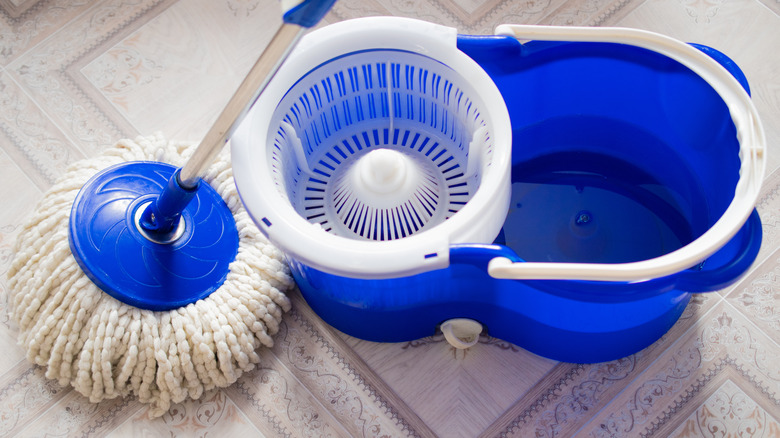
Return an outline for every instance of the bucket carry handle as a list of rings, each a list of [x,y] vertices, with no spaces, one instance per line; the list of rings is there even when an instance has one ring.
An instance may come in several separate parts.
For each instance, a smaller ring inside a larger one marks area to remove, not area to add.
[[[704,80],[717,92],[727,106],[736,129],[739,143],[740,175],[732,201],[720,219],[708,230],[692,242],[673,252],[651,259],[636,262],[612,264],[582,263],[515,262],[505,257],[496,257],[489,262],[488,273],[496,279],[575,280],[624,282],[642,281],[671,275],[697,265],[715,253],[729,241],[744,225],[754,208],[764,176],[766,164],[766,139],[758,113],[749,95],[735,77],[716,60],[692,46],[672,38],[652,32],[627,28],[603,28],[523,25],[501,25],[496,28],[496,34],[515,37],[521,42],[529,40],[590,42],[625,44],[647,49],[671,58],[687,67]]]
[[[688,269],[663,278],[650,279],[653,287],[645,286],[646,290],[659,290],[669,286],[678,290],[695,293],[716,291],[728,286],[748,269],[758,255],[762,240],[762,226],[758,212],[754,209],[749,218],[734,238],[730,243],[736,245],[733,255],[729,256],[726,261],[718,261],[714,267],[715,260],[709,260],[695,268]],[[452,244],[450,248],[450,263],[458,263],[469,264],[481,269],[486,269],[491,276],[498,279],[506,279],[492,274],[490,265],[502,260],[511,260],[518,265],[536,263],[522,261],[514,250],[504,245],[494,244]],[[622,286],[618,283],[610,282],[616,286]]]

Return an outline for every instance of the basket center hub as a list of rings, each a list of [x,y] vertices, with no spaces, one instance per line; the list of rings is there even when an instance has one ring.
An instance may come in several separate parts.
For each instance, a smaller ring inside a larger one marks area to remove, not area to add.
[[[415,165],[410,159],[400,152],[385,148],[372,151],[359,160],[356,164],[356,175],[359,179],[355,181],[356,185],[360,185],[374,193],[382,195],[403,194],[402,188],[415,176],[407,170]]]

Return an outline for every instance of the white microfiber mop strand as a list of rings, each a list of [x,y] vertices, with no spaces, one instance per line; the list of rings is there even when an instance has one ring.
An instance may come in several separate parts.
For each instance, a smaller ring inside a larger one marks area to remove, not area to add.
[[[57,380],[61,385],[70,385],[93,402],[134,394],[140,401],[150,404],[152,415],[159,416],[166,412],[171,404],[198,397],[211,388],[228,386],[260,362],[256,348],[273,346],[272,335],[278,331],[283,311],[289,310],[290,303],[285,294],[294,283],[279,251],[266,240],[249,217],[238,198],[227,153],[223,153],[209,169],[203,179],[221,195],[233,214],[239,235],[239,249],[223,285],[206,298],[178,309],[157,312],[139,309],[118,301],[95,286],[80,269],[70,250],[68,240],[68,220],[73,202],[80,189],[96,172],[115,164],[139,160],[162,161],[179,167],[193,150],[188,144],[167,142],[158,135],[122,141],[99,156],[74,164],[46,194],[17,238],[14,258],[8,274],[10,313],[19,328],[19,341],[27,350],[28,360],[47,368],[46,377]]]

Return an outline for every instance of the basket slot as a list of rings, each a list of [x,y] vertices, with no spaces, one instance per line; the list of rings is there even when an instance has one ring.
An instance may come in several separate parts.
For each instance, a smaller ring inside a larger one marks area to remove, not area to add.
[[[290,90],[277,109],[278,125],[271,154],[277,186],[301,216],[333,233],[371,240],[392,240],[406,237],[447,219],[467,204],[478,184],[482,166],[489,164],[492,141],[481,113],[464,92],[453,80],[454,73],[445,66],[426,57],[405,52],[383,51],[380,63],[376,52],[352,54],[322,65],[307,74]],[[360,183],[350,168],[370,151],[383,148],[398,151],[416,164],[412,168],[416,187],[403,189],[405,198],[388,200],[351,186]]]

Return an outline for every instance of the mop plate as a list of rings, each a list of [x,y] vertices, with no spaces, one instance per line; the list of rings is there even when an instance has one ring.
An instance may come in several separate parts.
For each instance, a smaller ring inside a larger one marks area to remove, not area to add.
[[[176,184],[177,178],[171,178],[177,168],[169,164],[153,162],[128,162],[109,167],[89,180],[76,197],[71,214],[69,239],[71,251],[84,272],[101,289],[118,300],[142,309],[157,310],[169,310],[184,306],[208,296],[224,282],[238,250],[238,233],[230,210],[216,191],[206,183],[190,190],[194,199],[189,200],[176,225],[162,233],[152,233],[143,226],[144,214],[152,202],[156,202],[166,185]]]

